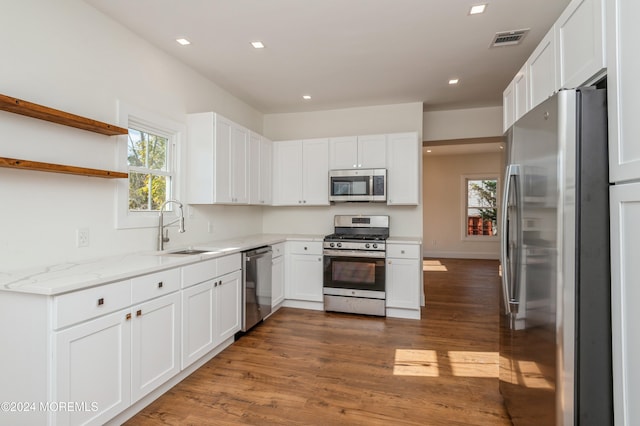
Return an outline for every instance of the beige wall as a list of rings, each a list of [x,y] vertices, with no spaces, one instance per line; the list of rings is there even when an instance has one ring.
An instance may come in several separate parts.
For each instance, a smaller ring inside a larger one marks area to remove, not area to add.
[[[502,126],[502,106],[492,107],[438,111],[426,111],[423,115],[423,141],[437,141],[441,140],[475,138],[498,136],[503,135]]]
[[[263,128],[265,136],[275,141],[321,137],[345,136],[405,132],[415,131],[422,136],[422,103],[408,103],[410,104],[388,105],[314,112],[265,115]],[[339,203],[334,205],[323,207],[269,207],[263,209],[263,231],[270,233],[302,233],[325,234],[333,231],[333,217],[337,214],[368,214],[389,215],[392,236],[422,237],[422,206],[399,206],[389,207],[385,204],[367,203]]]
[[[497,259],[499,255],[499,241],[471,240],[463,239],[464,208],[463,175],[491,175],[500,176],[503,161],[501,152],[469,155],[450,155],[430,156],[423,149],[423,162],[424,166],[423,185],[424,222],[423,251],[426,257],[475,258],[484,258]]]

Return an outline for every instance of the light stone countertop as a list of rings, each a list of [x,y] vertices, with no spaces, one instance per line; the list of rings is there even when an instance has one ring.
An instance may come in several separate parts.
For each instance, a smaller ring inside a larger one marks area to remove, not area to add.
[[[178,247],[162,252],[139,252],[75,262],[64,262],[58,264],[12,271],[0,272],[0,292],[5,291],[52,296],[131,278],[222,256],[290,240],[313,241],[322,241],[324,236],[318,235],[257,234],[248,236],[191,245],[187,248],[207,250],[205,253],[193,255],[180,255],[171,253],[188,247]]]

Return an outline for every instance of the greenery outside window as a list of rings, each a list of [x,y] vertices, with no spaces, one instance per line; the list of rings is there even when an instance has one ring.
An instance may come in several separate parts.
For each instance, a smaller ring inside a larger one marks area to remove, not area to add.
[[[497,220],[498,208],[498,200],[497,196],[498,182],[497,178],[493,177],[464,177],[464,184],[465,197],[464,234],[466,238],[473,238],[478,237],[483,238],[498,236],[498,224]]]
[[[185,125],[150,111],[133,106],[124,102],[118,102],[119,126],[129,128],[128,135],[119,136],[117,152],[119,169],[129,173],[129,179],[119,179],[117,183],[116,200],[116,228],[121,229],[158,227],[158,211],[164,201],[171,199],[181,200],[180,181],[180,161],[184,147],[181,141],[186,132]],[[169,204],[166,209],[170,211],[173,205]]]
[[[127,157],[129,169],[129,196],[128,207],[130,212],[141,211],[157,211],[165,201],[171,198],[173,175],[171,156],[172,147],[170,136],[158,134],[159,132],[146,131],[136,127],[129,127]]]

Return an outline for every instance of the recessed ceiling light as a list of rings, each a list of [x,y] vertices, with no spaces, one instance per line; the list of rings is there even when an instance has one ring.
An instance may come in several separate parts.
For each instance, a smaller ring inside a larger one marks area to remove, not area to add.
[[[188,45],[192,43],[188,40],[184,38],[179,38],[175,40],[181,45]]]
[[[454,85],[458,84],[459,80],[459,79],[455,78],[457,79],[450,79],[448,82],[449,85]]]
[[[311,96],[309,95],[304,95],[302,96],[304,100],[310,100],[311,98]]]
[[[255,41],[251,42],[252,46],[257,49],[261,49],[265,47],[263,43],[260,41]]]
[[[480,5],[476,5],[472,6],[469,12],[469,15],[479,14],[484,13],[484,12],[486,8],[487,4],[478,4]]]
[[[426,149],[428,150],[425,152],[430,153],[433,151],[431,149]]]

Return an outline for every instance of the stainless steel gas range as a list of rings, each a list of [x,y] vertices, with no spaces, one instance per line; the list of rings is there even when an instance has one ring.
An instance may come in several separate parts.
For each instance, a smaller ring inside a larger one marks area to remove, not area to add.
[[[386,240],[389,235],[389,216],[335,215],[334,220],[334,234],[325,236],[323,245],[324,265],[323,290],[325,311],[332,311],[382,316],[386,315],[385,270]]]

